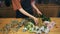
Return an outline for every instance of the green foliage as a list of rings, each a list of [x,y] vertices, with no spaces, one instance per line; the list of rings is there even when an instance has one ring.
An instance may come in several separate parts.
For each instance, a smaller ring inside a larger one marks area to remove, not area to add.
[[[40,16],[42,19],[42,21],[51,21],[49,17],[47,17],[44,15],[40,15]]]

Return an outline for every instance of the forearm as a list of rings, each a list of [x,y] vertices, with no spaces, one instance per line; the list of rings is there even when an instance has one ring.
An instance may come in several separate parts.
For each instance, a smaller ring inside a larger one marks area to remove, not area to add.
[[[32,7],[36,10],[38,10],[38,9],[35,5],[35,3],[31,3]]]
[[[32,7],[38,12],[41,12],[39,13],[42,14],[41,11],[39,11],[40,10],[36,7],[35,2],[33,2],[31,3]]]
[[[35,17],[26,12],[22,7],[21,9],[19,9],[20,12],[29,17],[33,19],[34,17],[35,19]]]

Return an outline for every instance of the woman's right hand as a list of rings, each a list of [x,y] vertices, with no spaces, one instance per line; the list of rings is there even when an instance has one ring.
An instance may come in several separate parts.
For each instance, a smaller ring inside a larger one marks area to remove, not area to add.
[[[33,19],[36,25],[38,24],[38,18],[34,17]]]

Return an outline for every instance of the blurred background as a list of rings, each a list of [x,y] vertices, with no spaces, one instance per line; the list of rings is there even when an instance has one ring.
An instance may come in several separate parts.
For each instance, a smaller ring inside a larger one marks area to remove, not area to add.
[[[36,0],[36,5],[42,13],[48,17],[60,17],[60,0]],[[14,12],[11,4],[8,8],[5,4],[5,0],[0,0],[0,18],[14,18],[16,16],[15,11]],[[34,14],[36,13],[35,11]]]

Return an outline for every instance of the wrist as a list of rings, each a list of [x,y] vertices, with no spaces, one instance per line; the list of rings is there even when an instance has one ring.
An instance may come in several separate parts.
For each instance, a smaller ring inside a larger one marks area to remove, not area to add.
[[[33,20],[37,17],[32,16],[29,17],[32,18]]]
[[[35,19],[35,17],[33,16],[30,17],[33,19]]]

